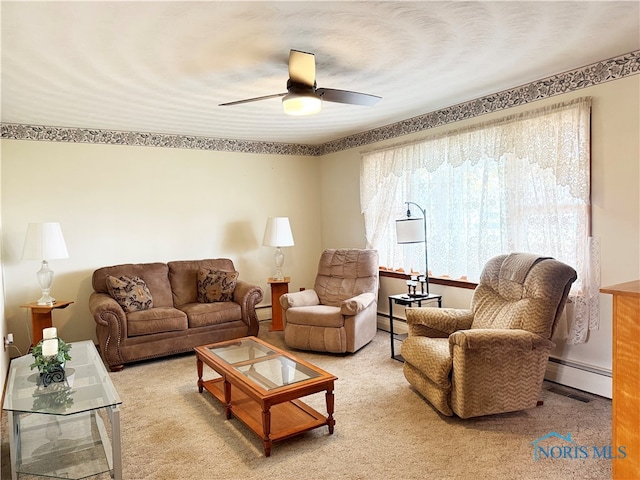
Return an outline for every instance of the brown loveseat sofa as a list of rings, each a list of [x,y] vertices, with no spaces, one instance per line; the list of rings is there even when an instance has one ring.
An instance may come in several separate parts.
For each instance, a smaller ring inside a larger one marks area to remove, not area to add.
[[[125,264],[100,268],[93,273],[92,282],[94,291],[90,296],[89,307],[95,321],[98,340],[103,358],[112,371],[120,370],[127,363],[185,352],[196,346],[257,334],[259,328],[255,307],[263,298],[262,288],[237,279],[238,275],[230,258],[200,260],[174,261],[167,263]]]

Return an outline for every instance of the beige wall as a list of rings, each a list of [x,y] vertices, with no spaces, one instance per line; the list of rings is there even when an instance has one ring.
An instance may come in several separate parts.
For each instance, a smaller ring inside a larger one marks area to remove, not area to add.
[[[5,299],[4,286],[4,276],[2,270],[4,269],[0,269],[0,334],[4,342],[7,332],[7,324],[5,318],[4,297]],[[3,354],[0,357],[0,385],[4,388],[6,373],[8,369],[9,357],[7,350],[3,350]],[[3,257],[2,246],[3,240],[1,234],[3,233],[3,229],[1,219],[1,208],[0,211],[0,266],[3,266]],[[0,199],[2,198],[2,172],[0,168]],[[1,147],[0,150],[0,167],[1,167],[2,162]]]
[[[5,288],[2,333],[13,332],[18,346],[24,351],[29,343],[27,332],[28,312],[19,306],[40,296],[35,278],[38,262],[19,259],[28,221],[61,221],[71,258],[50,262],[56,273],[52,294],[59,299],[73,300],[76,304],[54,314],[54,321],[66,341],[95,338],[94,325],[87,308],[91,273],[97,267],[119,263],[214,257],[232,257],[243,279],[260,284],[266,292],[265,304],[269,303],[267,278],[272,272],[272,249],[260,245],[267,216],[290,216],[296,246],[286,249],[285,274],[292,276],[291,290],[312,285],[320,250],[332,247],[365,247],[364,226],[359,203],[359,151],[409,139],[586,95],[593,96],[592,134],[593,154],[593,229],[601,241],[602,286],[640,278],[640,99],[640,75],[635,76],[431,131],[318,158],[263,155],[139,147],[2,140],[1,179],[2,258]],[[554,353],[558,357],[609,371],[611,367],[611,299],[601,295],[601,330],[591,332],[588,343],[573,347],[560,343]],[[467,307],[470,292],[436,287],[444,296],[444,306]],[[387,311],[386,295],[405,290],[402,281],[382,281],[379,310]]]
[[[342,152],[322,157],[321,181],[322,215],[323,234],[322,243],[324,248],[366,248],[366,243],[364,228],[364,220],[360,210],[359,162],[353,160],[351,156]]]
[[[88,311],[92,271],[98,267],[121,263],[221,257],[231,258],[243,279],[261,285],[265,292],[265,304],[271,304],[267,278],[273,274],[273,248],[261,246],[267,216],[289,216],[296,245],[285,249],[285,273],[292,277],[291,289],[310,285],[315,275],[315,263],[321,250],[319,163],[317,158],[216,152],[141,147],[2,140],[2,199],[3,255],[7,330],[14,333],[17,344],[24,352],[30,343],[27,332],[28,312],[19,305],[38,299],[39,291],[35,276],[40,262],[20,260],[27,222],[56,221],[61,223],[70,255],[70,259],[49,261],[56,274],[51,294],[57,299],[75,301],[68,309],[54,311],[54,323],[66,341],[95,338],[95,324]]]
[[[377,144],[328,155],[322,159],[323,194],[322,199],[323,229],[323,243],[335,243],[358,240],[364,237],[364,226],[358,203],[360,152],[405,140],[414,140],[426,135],[444,131],[584,96],[593,97],[592,120],[592,182],[593,234],[601,239],[601,285],[608,285],[640,278],[640,90],[640,74],[583,90],[477,118],[401,138],[397,138]],[[553,354],[563,359],[606,370],[611,370],[611,300],[608,295],[601,295],[601,325],[599,330],[591,332],[587,343],[573,347],[560,341]],[[444,306],[468,307],[469,295],[446,287],[436,287],[437,293],[442,293]],[[383,280],[378,310],[388,312],[386,296],[391,293],[402,293],[405,287],[403,281]],[[389,207],[403,211],[402,205]]]

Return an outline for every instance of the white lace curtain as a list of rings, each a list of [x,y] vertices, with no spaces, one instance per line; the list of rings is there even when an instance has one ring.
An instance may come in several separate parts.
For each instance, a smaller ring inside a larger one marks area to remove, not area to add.
[[[398,245],[395,238],[395,220],[404,216],[407,208],[404,202],[414,202],[426,210],[428,259],[431,275],[477,280],[487,260],[495,255],[517,251],[536,253],[553,257],[575,267],[579,278],[572,288],[566,320],[559,327],[559,333],[570,343],[586,342],[589,328],[598,328],[599,247],[590,234],[590,97],[576,100],[427,138],[420,141],[362,154],[360,182],[361,206],[364,217],[368,247],[379,250],[380,264],[386,268],[425,271],[424,244]],[[411,216],[422,217],[421,212],[414,208]]]

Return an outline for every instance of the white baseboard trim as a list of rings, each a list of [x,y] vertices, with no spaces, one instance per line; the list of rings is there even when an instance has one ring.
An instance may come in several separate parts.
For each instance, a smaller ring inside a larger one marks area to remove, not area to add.
[[[377,329],[389,332],[390,330],[389,324],[390,324],[388,317],[383,314],[378,313],[377,320]],[[401,334],[407,334],[408,330],[406,322],[398,320],[398,318],[394,318],[394,333]]]
[[[265,321],[267,320],[271,320],[272,316],[271,305],[267,305],[269,306],[261,306],[256,308],[256,314],[259,322]]]
[[[611,372],[554,358],[550,358],[547,367],[544,379],[557,383],[607,398],[612,399],[612,383]]]

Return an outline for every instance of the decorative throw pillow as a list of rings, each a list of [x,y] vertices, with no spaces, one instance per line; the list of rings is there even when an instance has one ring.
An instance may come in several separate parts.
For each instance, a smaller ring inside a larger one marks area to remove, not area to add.
[[[236,271],[223,271],[201,268],[198,272],[197,280],[198,302],[207,303],[229,301],[233,300],[233,295],[239,273]]]
[[[107,288],[110,294],[127,313],[153,308],[153,302],[151,294],[144,280],[136,276],[130,277],[124,276],[116,277],[108,275],[106,280]]]

